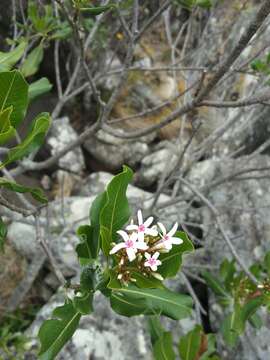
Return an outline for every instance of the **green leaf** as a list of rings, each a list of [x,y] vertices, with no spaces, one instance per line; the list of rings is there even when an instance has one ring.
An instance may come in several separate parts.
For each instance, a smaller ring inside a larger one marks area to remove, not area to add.
[[[10,118],[11,125],[16,128],[24,118],[28,104],[28,85],[19,71],[15,70],[11,72],[4,72],[0,73],[0,112],[11,106],[13,107],[13,111]]]
[[[73,301],[73,302],[75,309],[83,315],[85,315],[89,314],[93,312],[93,293],[87,292],[81,296],[76,296]]]
[[[186,253],[194,251],[194,248],[192,243],[185,232],[177,231],[175,235],[175,236],[180,238],[184,241],[183,242],[182,244],[173,246],[172,250],[170,252],[166,253],[160,255],[159,259],[161,260],[162,264],[159,266],[158,271],[164,278],[173,277],[177,274],[182,263],[182,258],[184,253]]]
[[[131,270],[132,275],[130,276],[136,280],[136,286],[138,286],[140,288],[164,288],[164,286],[161,281],[157,279],[152,276],[147,277],[143,275],[143,274],[137,271],[133,271]]]
[[[3,221],[1,217],[0,218],[0,252],[3,252],[4,250],[4,245],[8,230],[7,231],[7,227]]]
[[[23,40],[14,50],[4,53],[5,52],[0,52],[0,71],[8,71],[20,60],[24,53],[25,49],[27,45],[27,42]]]
[[[95,277],[95,271],[92,266],[93,265],[87,265],[83,267],[82,272],[80,278],[80,286],[83,292],[93,292],[95,288],[96,284]]]
[[[48,92],[52,89],[53,85],[51,84],[47,78],[44,77],[34,82],[29,85],[28,94],[29,100],[30,102],[42,95]]]
[[[189,296],[175,293],[166,289],[142,289],[132,285],[118,289],[112,290],[111,300],[117,298],[118,302],[119,302],[117,307],[115,307],[113,302],[111,301],[112,308],[118,313],[126,316],[130,316],[143,313],[151,315],[161,314],[176,320],[190,316],[192,308],[192,300]],[[128,302],[130,306],[126,306]]]
[[[207,284],[218,297],[225,298],[230,298],[230,296],[226,290],[223,285],[218,278],[214,276],[210,273],[206,271],[205,270],[202,274]]]
[[[229,347],[233,347],[236,345],[238,338],[238,334],[233,330],[232,326],[234,321],[234,317],[233,314],[230,314],[226,316],[222,323],[221,327],[221,331],[224,339],[226,343]]]
[[[130,212],[127,198],[126,197],[126,193],[127,187],[133,177],[133,173],[131,169],[126,166],[123,166],[123,171],[119,174],[114,177],[109,184],[105,192],[106,202],[101,212],[100,217],[100,221],[102,244],[102,250],[107,257],[111,248],[111,242],[116,240],[117,236],[116,231],[120,229],[128,220],[130,216]]]
[[[209,334],[207,335],[203,335],[206,336],[207,342],[207,349],[202,355],[200,358],[200,360],[214,360],[214,359],[218,360],[220,358],[216,355],[212,355],[215,353],[216,353],[216,336],[213,334]]]
[[[51,124],[51,116],[47,113],[40,113],[33,122],[32,127],[29,133],[22,143],[17,146],[13,148],[8,152],[7,157],[3,164],[0,165],[0,169],[10,163],[20,159],[28,155],[32,152],[38,149],[43,142],[49,128]]]
[[[197,325],[197,326],[180,339],[178,347],[179,353],[181,360],[194,360],[198,358],[198,354],[200,349],[201,341],[201,334],[202,330],[201,326]]]
[[[235,262],[234,260],[230,261],[227,259],[225,259],[222,263],[220,267],[220,274],[223,280],[224,284],[225,287],[227,291],[230,291],[232,286],[233,280],[236,270],[235,266]]]
[[[0,145],[2,145],[4,144],[13,137],[15,136],[16,132],[13,126],[11,126],[10,119],[11,114],[13,110],[13,109],[12,105],[11,107],[7,108],[1,112],[0,113]]]
[[[260,316],[259,315],[255,313],[256,314],[251,315],[249,319],[250,324],[256,329],[257,329],[257,330],[261,328],[263,324],[263,322]]]
[[[176,358],[175,355],[173,348],[173,340],[171,332],[164,332],[162,335],[156,342],[153,349],[154,355],[154,359],[157,360],[173,360]]]
[[[58,307],[53,311],[53,315],[54,319],[51,319],[44,322],[41,327],[38,335],[41,343],[41,347],[39,357],[42,360],[53,360],[67,342],[72,337],[78,326],[80,320],[81,314],[74,306],[71,300],[69,300],[62,306]]]
[[[112,4],[108,4],[110,5],[106,5],[97,7],[80,7],[80,11],[85,12],[89,13],[88,14],[96,16],[105,12],[109,10],[117,8],[116,7],[116,5]]]
[[[15,182],[14,182],[2,177],[0,177],[0,188],[3,187],[9,190],[16,192],[23,193],[27,193],[27,192],[31,194],[33,198],[42,203],[47,203],[48,201],[44,194],[42,190],[38,188],[32,188],[20,185]]]
[[[77,233],[81,241],[76,247],[76,251],[81,265],[85,265],[95,259],[97,255],[96,254],[95,243],[94,245],[93,236],[94,228],[91,226],[87,225],[83,225],[78,228]]]
[[[196,0],[196,5],[203,8],[208,9],[212,7],[213,5],[212,0]]]
[[[148,327],[151,338],[151,342],[153,346],[159,338],[162,337],[162,336],[165,331],[160,321],[158,316],[149,316],[148,319]]]
[[[44,52],[42,43],[40,43],[37,47],[32,50],[26,58],[22,65],[21,70],[22,74],[26,77],[32,76],[33,75],[38,71],[39,67],[40,64],[43,59]]]

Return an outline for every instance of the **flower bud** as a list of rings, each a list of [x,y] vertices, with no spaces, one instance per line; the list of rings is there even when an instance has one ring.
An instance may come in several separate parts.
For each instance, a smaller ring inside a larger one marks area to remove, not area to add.
[[[164,279],[161,274],[153,272],[150,274],[155,278],[161,281],[165,280]]]

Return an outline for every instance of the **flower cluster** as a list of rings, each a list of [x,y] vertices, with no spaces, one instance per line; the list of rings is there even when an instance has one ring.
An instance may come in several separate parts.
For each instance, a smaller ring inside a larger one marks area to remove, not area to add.
[[[140,271],[145,275],[151,275],[160,280],[162,280],[162,276],[157,273],[158,267],[163,263],[158,259],[160,254],[160,253],[169,252],[174,244],[180,244],[184,241],[178,237],[174,237],[178,227],[178,223],[175,223],[171,230],[167,232],[166,229],[162,223],[157,223],[157,225],[152,225],[154,218],[150,217],[144,222],[141,210],[137,212],[138,224],[134,224],[133,222],[127,226],[125,230],[120,230],[116,232],[122,237],[123,241],[114,245],[110,252],[111,255],[116,254],[119,260],[118,265],[118,279],[126,283],[131,280],[135,281],[131,276],[131,268],[130,263],[132,263],[132,268]]]

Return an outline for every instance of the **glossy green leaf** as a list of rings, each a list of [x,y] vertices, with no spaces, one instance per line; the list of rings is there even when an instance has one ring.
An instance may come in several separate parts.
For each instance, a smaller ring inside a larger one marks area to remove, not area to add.
[[[2,145],[9,141],[11,138],[15,136],[16,132],[15,128],[12,125],[11,127],[10,118],[13,109],[12,105],[11,107],[7,108],[1,112],[0,113],[0,145]]]
[[[22,41],[16,48],[11,51],[4,53],[5,52],[0,52],[0,71],[8,71],[20,60],[24,53],[27,43],[26,41]]]
[[[34,75],[38,71],[39,67],[44,55],[43,45],[42,43],[32,50],[26,58],[21,68],[21,71],[24,76],[27,77]]]
[[[96,16],[105,12],[112,9],[116,8],[116,5],[112,4],[107,5],[95,7],[80,7],[80,11],[85,12],[89,13],[88,14]]]
[[[117,240],[117,235],[116,231],[122,228],[122,227],[128,220],[130,216],[130,212],[128,202],[126,195],[126,191],[128,185],[132,179],[133,173],[131,169],[123,165],[123,171],[119,174],[114,177],[109,184],[105,192],[106,196],[106,202],[101,212],[99,221],[100,221],[102,244],[102,250],[107,257],[111,248],[111,242]]]
[[[221,327],[221,331],[224,339],[226,343],[229,347],[234,347],[236,344],[238,339],[238,335],[233,329],[234,318],[233,314],[230,314],[226,316],[222,323]]]
[[[161,314],[176,320],[190,316],[192,308],[192,300],[189,296],[175,293],[166,289],[142,289],[132,285],[118,289],[112,291],[111,299],[117,297],[119,303],[117,307],[115,307],[111,300],[112,309],[120,314],[127,316],[134,316],[134,310],[138,314],[142,313],[152,315]],[[129,304],[129,306],[125,305]]]
[[[92,204],[90,211],[90,221],[91,225],[93,228],[93,252],[95,255],[95,257],[97,257],[99,253],[100,249],[101,237],[100,224],[100,220],[101,212],[104,207],[106,203],[106,192],[103,192],[96,197]]]
[[[165,331],[165,330],[161,324],[159,316],[149,316],[147,320],[148,320],[148,327],[151,339],[152,346],[153,345],[154,345],[159,338],[162,337],[162,336]]]
[[[0,251],[1,253],[4,249],[5,240],[7,235],[7,231],[8,232],[6,224],[4,223],[1,217],[0,218]]]
[[[30,102],[34,100],[40,96],[48,92],[52,89],[53,85],[51,84],[47,78],[44,77],[34,82],[29,85],[28,94],[29,100]]]
[[[89,314],[93,312],[93,293],[89,292],[87,292],[80,296],[75,296],[74,300],[73,301],[74,308],[83,315],[85,315]]]
[[[145,276],[141,273],[137,271],[132,271],[131,269],[131,277],[136,280],[136,286],[137,286],[141,288],[164,288],[164,286],[162,282],[152,276]]]
[[[48,201],[42,190],[38,188],[32,188],[21,185],[2,177],[0,177],[0,188],[3,187],[9,190],[20,193],[29,193],[31,194],[33,198],[42,203],[47,203]]]
[[[218,297],[225,298],[230,298],[230,296],[219,279],[210,273],[206,271],[205,270],[202,274],[207,284],[211,289]]]
[[[80,278],[80,286],[83,292],[93,292],[95,288],[96,284],[95,275],[95,270],[94,270],[92,265],[87,265],[83,267],[82,270]]]
[[[10,119],[11,125],[16,128],[25,117],[26,111],[28,104],[28,85],[19,71],[15,70],[11,72],[4,72],[0,73],[0,112],[12,106],[13,110]]]
[[[160,338],[156,341],[153,348],[154,358],[156,360],[173,360],[177,357],[175,357],[175,353],[173,347],[173,340],[171,332],[164,332]]]
[[[200,349],[201,341],[201,334],[202,330],[201,326],[197,325],[197,326],[180,339],[178,347],[179,353],[181,360],[194,360],[198,358],[198,354]]]
[[[75,308],[71,300],[68,300],[64,305],[56,308],[53,312],[53,319],[48,320],[43,323],[39,331],[38,335],[41,343],[41,347],[39,357],[42,360],[53,360],[67,342],[72,337],[78,326],[81,317],[81,313]]]
[[[76,247],[76,251],[81,265],[85,265],[90,262],[94,259],[96,258],[96,254],[95,247],[93,239],[93,234],[94,228],[91,226],[87,225],[83,225],[78,228],[77,233],[81,241]]]
[[[51,124],[51,116],[47,113],[40,113],[33,122],[32,127],[30,131],[22,143],[17,146],[13,148],[8,152],[7,157],[4,162],[0,167],[0,168],[5,166],[10,163],[18,160],[28,155],[39,148],[43,142]]]
[[[208,9],[212,7],[213,5],[212,0],[196,0],[196,5],[203,8]]]
[[[160,255],[159,259],[161,260],[162,264],[159,266],[158,271],[164,278],[173,277],[177,274],[181,266],[182,262],[183,255],[184,253],[188,253],[194,251],[194,248],[192,243],[185,232],[177,231],[175,235],[177,237],[181,238],[183,241],[183,243],[179,245],[174,245],[171,251],[167,253],[163,254]]]

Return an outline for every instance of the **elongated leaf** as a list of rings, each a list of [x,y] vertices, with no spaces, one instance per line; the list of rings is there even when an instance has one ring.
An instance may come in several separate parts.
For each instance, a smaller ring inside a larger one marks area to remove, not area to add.
[[[159,338],[162,337],[162,336],[165,331],[165,330],[161,324],[159,317],[160,316],[149,316],[148,319],[148,328],[150,333],[152,346],[153,345],[154,345]]]
[[[32,76],[33,75],[38,71],[39,67],[40,64],[43,59],[44,52],[43,48],[43,44],[40,44],[30,52],[26,59],[23,63],[21,70],[22,74],[26,77]]]
[[[164,332],[161,337],[157,340],[154,346],[154,359],[157,360],[173,360],[177,357],[175,357],[175,353],[173,349],[173,340],[171,332]]]
[[[16,132],[14,127],[12,125],[11,127],[10,118],[13,109],[12,105],[11,107],[7,108],[1,112],[0,113],[0,145],[3,145],[13,137],[14,137]]]
[[[78,326],[80,320],[81,314],[78,310],[76,310],[71,300],[68,300],[62,307],[58,307],[54,310],[53,315],[54,319],[51,319],[44,322],[41,327],[38,335],[41,343],[41,347],[39,357],[42,360],[53,360],[67,342],[72,337]]]
[[[1,253],[4,249],[4,245],[8,230],[7,231],[7,227],[3,221],[1,217],[0,218],[0,251]]]
[[[198,354],[200,349],[201,341],[201,333],[202,329],[201,326],[197,325],[197,326],[180,339],[178,347],[181,360],[194,360],[198,358]]]
[[[183,243],[179,245],[174,245],[172,249],[169,253],[161,254],[159,258],[161,260],[162,264],[159,266],[158,271],[164,278],[173,277],[177,274],[182,263],[182,258],[184,253],[186,253],[194,251],[194,248],[192,243],[189,239],[186,233],[184,232],[177,231],[175,235],[177,237],[181,238],[183,241]]]
[[[76,296],[73,301],[73,302],[75,309],[83,315],[85,315],[89,314],[93,312],[93,293],[88,292],[87,294],[87,292],[80,296]]]
[[[112,291],[112,297],[115,296],[124,303],[127,302],[131,304],[135,309],[138,304],[137,311],[139,311],[139,307],[146,309],[138,313],[152,314],[153,315],[158,314],[162,314],[176,320],[187,317],[191,314],[192,303],[192,299],[188,296],[180,294],[177,294],[166,289],[142,289],[135,286],[130,285],[127,287],[125,287]],[[128,316],[133,316],[134,314],[129,312],[129,307],[124,307],[118,306],[118,308],[114,308],[112,303],[113,309],[123,315]]]
[[[93,234],[94,228],[91,226],[87,225],[83,225],[78,228],[77,233],[81,241],[76,247],[76,251],[81,265],[85,265],[92,262],[95,258],[96,256],[96,252],[95,245],[93,239]]]
[[[8,152],[7,157],[3,164],[0,167],[0,168],[5,166],[10,163],[20,159],[28,155],[32,152],[39,148],[43,142],[49,128],[51,124],[51,116],[47,113],[40,113],[36,118],[33,123],[32,128],[27,136],[22,143],[17,146],[13,148]]]
[[[0,52],[0,71],[8,71],[20,60],[24,53],[27,43],[26,41],[22,41],[14,50],[4,53],[5,52]]]
[[[234,318],[233,314],[230,314],[226,316],[222,323],[221,330],[224,339],[226,343],[229,347],[233,347],[236,345],[239,335],[233,330],[233,326]]]
[[[110,5],[106,5],[97,7],[82,7],[81,6],[80,11],[87,12],[88,14],[96,16],[105,12],[111,9],[113,9],[117,7],[113,4],[108,4]]]
[[[12,105],[13,109],[10,119],[11,125],[16,128],[24,118],[28,104],[28,85],[19,71],[15,70],[11,72],[4,72],[0,73],[0,112],[1,112]]]
[[[47,78],[44,77],[34,82],[29,85],[28,95],[29,99],[30,102],[42,95],[48,92],[52,89],[53,85],[51,84]]]
[[[48,201],[42,190],[38,188],[32,188],[21,185],[2,177],[0,177],[0,188],[3,187],[9,190],[20,193],[29,193],[31,194],[33,198],[42,203],[47,203]]]
[[[106,201],[105,205],[102,210],[100,216],[100,220],[102,243],[102,249],[105,255],[108,257],[111,246],[111,242],[116,240],[117,236],[116,231],[120,229],[128,221],[130,213],[127,197],[126,199],[126,193],[127,187],[132,178],[133,174],[132,170],[125,166],[124,166],[122,172],[114,177],[111,181],[107,187],[106,192]]]
[[[229,298],[230,296],[226,290],[223,285],[218,278],[214,276],[210,273],[206,271],[205,270],[202,274],[207,284],[217,296],[224,298]]]

